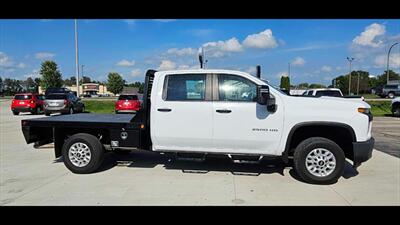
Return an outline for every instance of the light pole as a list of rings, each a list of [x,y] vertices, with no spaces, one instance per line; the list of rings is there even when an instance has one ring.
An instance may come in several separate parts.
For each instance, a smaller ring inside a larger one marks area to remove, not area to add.
[[[357,70],[357,95],[359,95],[359,81],[360,75],[359,77],[359,73]]]
[[[75,28],[75,56],[76,76],[77,95],[79,98],[79,67],[78,50],[78,40],[77,25],[77,21],[75,18],[74,22]]]
[[[290,74],[290,62],[288,62],[288,70],[289,84],[289,90],[290,88],[291,79]]]
[[[349,76],[349,90],[348,94],[351,95],[351,72],[352,72],[351,68],[352,62],[354,59],[353,57],[347,57],[347,59],[349,62],[349,69],[350,67]]]
[[[387,85],[389,82],[389,60],[390,54],[392,47],[393,47],[398,44],[400,43],[397,43],[399,42],[395,43],[392,45],[391,46],[389,49],[387,59],[387,72],[386,70],[387,74]]]

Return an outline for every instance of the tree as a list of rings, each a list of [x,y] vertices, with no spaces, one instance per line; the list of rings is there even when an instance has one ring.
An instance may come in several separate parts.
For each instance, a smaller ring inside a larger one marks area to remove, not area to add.
[[[297,86],[300,88],[308,88],[309,86],[309,84],[307,83],[301,83]]]
[[[41,85],[45,91],[48,87],[55,87],[57,88],[62,87],[63,83],[62,76],[60,72],[57,67],[57,64],[53,61],[44,61],[41,65],[40,75],[42,76],[41,81]]]
[[[15,79],[6,78],[4,81],[4,91],[5,95],[9,96],[14,94],[19,93],[23,91],[23,88],[20,81]]]
[[[84,76],[83,75],[82,80],[81,78],[79,83],[81,84],[84,83],[91,83],[92,82],[90,77]]]
[[[128,85],[130,87],[136,87],[138,88],[138,92],[141,93],[143,93],[144,88],[144,84],[143,82],[139,82],[137,81]]]
[[[309,88],[313,89],[314,88],[325,88],[326,86],[325,85],[313,83],[314,84],[311,84],[310,83]]]
[[[289,91],[290,89],[290,81],[289,77],[285,76],[281,76],[280,87],[281,88]]]
[[[37,92],[37,89],[35,81],[30,77],[29,76],[25,82],[25,87],[28,92]]]
[[[76,85],[76,77],[74,76],[72,76],[68,79],[64,80],[64,84],[67,86],[71,86]]]
[[[112,72],[108,74],[107,89],[114,94],[118,94],[121,93],[125,84],[125,82],[122,77],[118,73]]]

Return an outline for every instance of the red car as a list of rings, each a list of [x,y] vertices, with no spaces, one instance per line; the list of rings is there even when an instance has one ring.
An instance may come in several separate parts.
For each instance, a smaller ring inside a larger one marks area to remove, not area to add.
[[[140,110],[141,105],[140,100],[139,100],[137,95],[120,95],[116,103],[115,104],[115,112],[118,113],[134,113]]]
[[[43,112],[44,96],[42,95],[31,93],[22,93],[20,94],[16,94],[13,99],[11,105],[11,110],[14,115],[18,115],[21,112],[30,112],[33,114],[39,114],[42,110]]]

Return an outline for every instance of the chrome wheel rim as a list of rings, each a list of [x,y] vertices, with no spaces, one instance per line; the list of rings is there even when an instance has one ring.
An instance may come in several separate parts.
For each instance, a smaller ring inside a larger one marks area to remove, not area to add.
[[[335,170],[336,166],[336,159],[333,153],[330,151],[326,149],[322,148],[316,148],[309,152],[306,158],[305,164],[308,171],[309,172],[313,175],[319,177],[325,177],[329,175]]]
[[[69,158],[69,159],[74,166],[81,167],[88,165],[91,159],[91,153],[90,149],[86,144],[81,142],[77,142],[70,146],[68,154]]]

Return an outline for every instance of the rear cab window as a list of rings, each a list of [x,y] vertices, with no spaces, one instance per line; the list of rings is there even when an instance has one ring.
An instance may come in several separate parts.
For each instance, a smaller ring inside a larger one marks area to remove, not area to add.
[[[339,91],[331,90],[320,90],[322,91],[317,91],[316,94],[317,97],[322,96],[327,96],[338,97],[342,97],[341,93]]]

